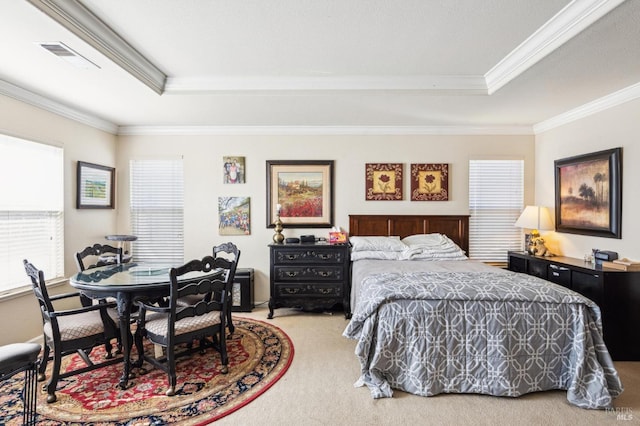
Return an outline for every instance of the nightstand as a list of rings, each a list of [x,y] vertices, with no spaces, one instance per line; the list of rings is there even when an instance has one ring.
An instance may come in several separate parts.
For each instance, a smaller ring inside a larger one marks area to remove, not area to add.
[[[349,262],[349,244],[296,243],[296,244],[270,244],[270,294],[268,319],[273,318],[274,309],[282,307],[298,307],[305,310],[330,309],[337,305],[342,304],[345,314],[345,318],[350,318],[350,285]]]

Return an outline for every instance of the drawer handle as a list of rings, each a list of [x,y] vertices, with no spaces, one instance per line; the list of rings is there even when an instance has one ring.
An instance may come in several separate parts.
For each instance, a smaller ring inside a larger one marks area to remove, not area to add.
[[[557,272],[552,272],[552,275],[556,277],[557,277],[561,275]]]
[[[291,294],[295,294],[299,292],[301,290],[298,288],[283,288],[284,292]]]
[[[558,266],[559,265],[550,264],[549,267],[553,269],[564,271],[569,271],[569,268]]]
[[[324,260],[326,260],[332,258],[331,254],[320,253],[319,255],[318,253],[318,257]]]
[[[318,274],[319,275],[323,277],[329,277],[333,275],[330,271],[319,271]]]
[[[292,271],[286,271],[286,275],[289,277],[294,277],[298,275],[298,272]]]
[[[329,294],[333,292],[333,289],[329,288],[319,288],[318,291],[319,293],[324,294]]]

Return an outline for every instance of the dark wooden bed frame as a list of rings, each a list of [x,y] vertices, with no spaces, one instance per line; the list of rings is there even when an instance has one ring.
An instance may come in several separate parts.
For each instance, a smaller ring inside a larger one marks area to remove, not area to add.
[[[441,233],[446,235],[452,240],[463,250],[468,253],[469,243],[468,227],[469,223],[469,215],[349,215],[349,236],[398,236],[402,238],[415,234]]]

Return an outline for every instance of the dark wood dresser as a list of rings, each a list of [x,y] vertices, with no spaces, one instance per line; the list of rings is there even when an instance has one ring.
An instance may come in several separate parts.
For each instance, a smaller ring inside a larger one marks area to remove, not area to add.
[[[640,361],[640,271],[623,271],[605,268],[588,263],[581,259],[566,257],[537,257],[521,252],[509,252],[509,264],[508,268],[512,271],[533,275],[569,288],[593,300],[601,308],[604,339],[612,358],[617,361]]]
[[[350,308],[349,245],[345,244],[298,243],[294,244],[270,244],[270,294],[268,319],[273,318],[274,309],[281,307],[297,307],[307,310],[330,309],[339,304],[343,306],[346,318],[350,318]]]

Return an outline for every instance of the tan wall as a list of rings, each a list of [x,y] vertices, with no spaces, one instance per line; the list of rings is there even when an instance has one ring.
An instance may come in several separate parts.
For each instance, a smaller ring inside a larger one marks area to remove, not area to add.
[[[572,257],[581,258],[593,248],[616,251],[622,257],[640,260],[640,245],[638,241],[640,234],[640,222],[637,215],[640,210],[640,200],[637,187],[640,182],[640,143],[637,138],[640,133],[640,100],[635,100],[546,132],[536,136],[536,148],[535,197],[538,204],[555,208],[554,160],[622,146],[622,239],[605,238],[554,232],[543,234],[554,252]]]
[[[104,236],[116,232],[116,214],[114,210],[79,210],[75,209],[76,165],[78,160],[110,166],[115,166],[115,158],[116,136],[42,110],[4,96],[0,96],[0,133],[64,147],[65,234],[64,238],[65,254],[65,273],[67,277],[76,271],[73,255],[75,251],[97,241],[104,241]],[[0,344],[23,341],[30,339],[42,333],[41,319],[33,294],[29,291],[21,295],[4,298],[0,297],[0,321],[3,325],[3,330],[0,336]],[[55,288],[54,292],[70,291],[69,286]],[[25,274],[25,286],[29,282]]]
[[[268,300],[268,245],[274,232],[266,227],[265,160],[310,159],[335,160],[335,225],[348,228],[348,214],[375,213],[468,214],[468,160],[483,158],[521,158],[525,160],[525,191],[527,204],[534,201],[534,136],[476,136],[268,136],[135,136],[117,137],[0,95],[0,131],[15,136],[65,146],[65,270],[67,277],[75,273],[74,252],[110,233],[125,233],[130,230],[128,218],[128,169],[129,159],[183,157],[185,162],[185,255],[187,259],[208,254],[213,245],[225,241],[234,241],[242,250],[241,268],[252,267],[256,272],[256,303]],[[117,185],[116,210],[79,210],[75,208],[76,164],[80,160],[116,167]],[[6,325],[0,339],[0,344],[31,339],[41,333],[40,319],[32,294],[0,299],[0,321]],[[408,178],[409,165],[413,163],[448,163],[450,168],[450,202],[412,202],[407,200],[410,186]],[[364,165],[368,162],[404,162],[404,184],[405,200],[397,202],[365,201]],[[217,228],[217,196],[251,196],[252,235],[235,237],[219,236]],[[222,159],[224,155],[246,156],[246,183],[239,185],[222,185]],[[285,235],[292,236],[308,233],[326,237],[328,229],[285,229]],[[55,291],[69,290],[67,285]]]
[[[210,253],[212,245],[231,240],[243,251],[239,268],[255,268],[256,304],[269,299],[269,254],[267,246],[271,241],[273,230],[266,227],[266,160],[335,160],[335,225],[348,229],[348,215],[368,213],[429,214],[468,214],[468,159],[491,158],[525,158],[527,203],[533,202],[534,141],[532,136],[304,136],[132,136],[120,137],[118,143],[118,170],[127,170],[129,159],[183,157],[185,169],[185,255],[187,259]],[[450,202],[409,202],[410,183],[409,178],[410,163],[449,163],[450,173]],[[404,164],[404,201],[365,201],[365,163],[395,162]],[[251,235],[230,237],[218,235],[217,196],[251,196]],[[246,156],[246,184],[222,184],[222,159],[224,155]],[[119,188],[119,204],[118,228],[120,232],[128,232],[128,177],[122,172]],[[328,236],[328,229],[284,229],[285,237],[313,233],[318,236]]]

